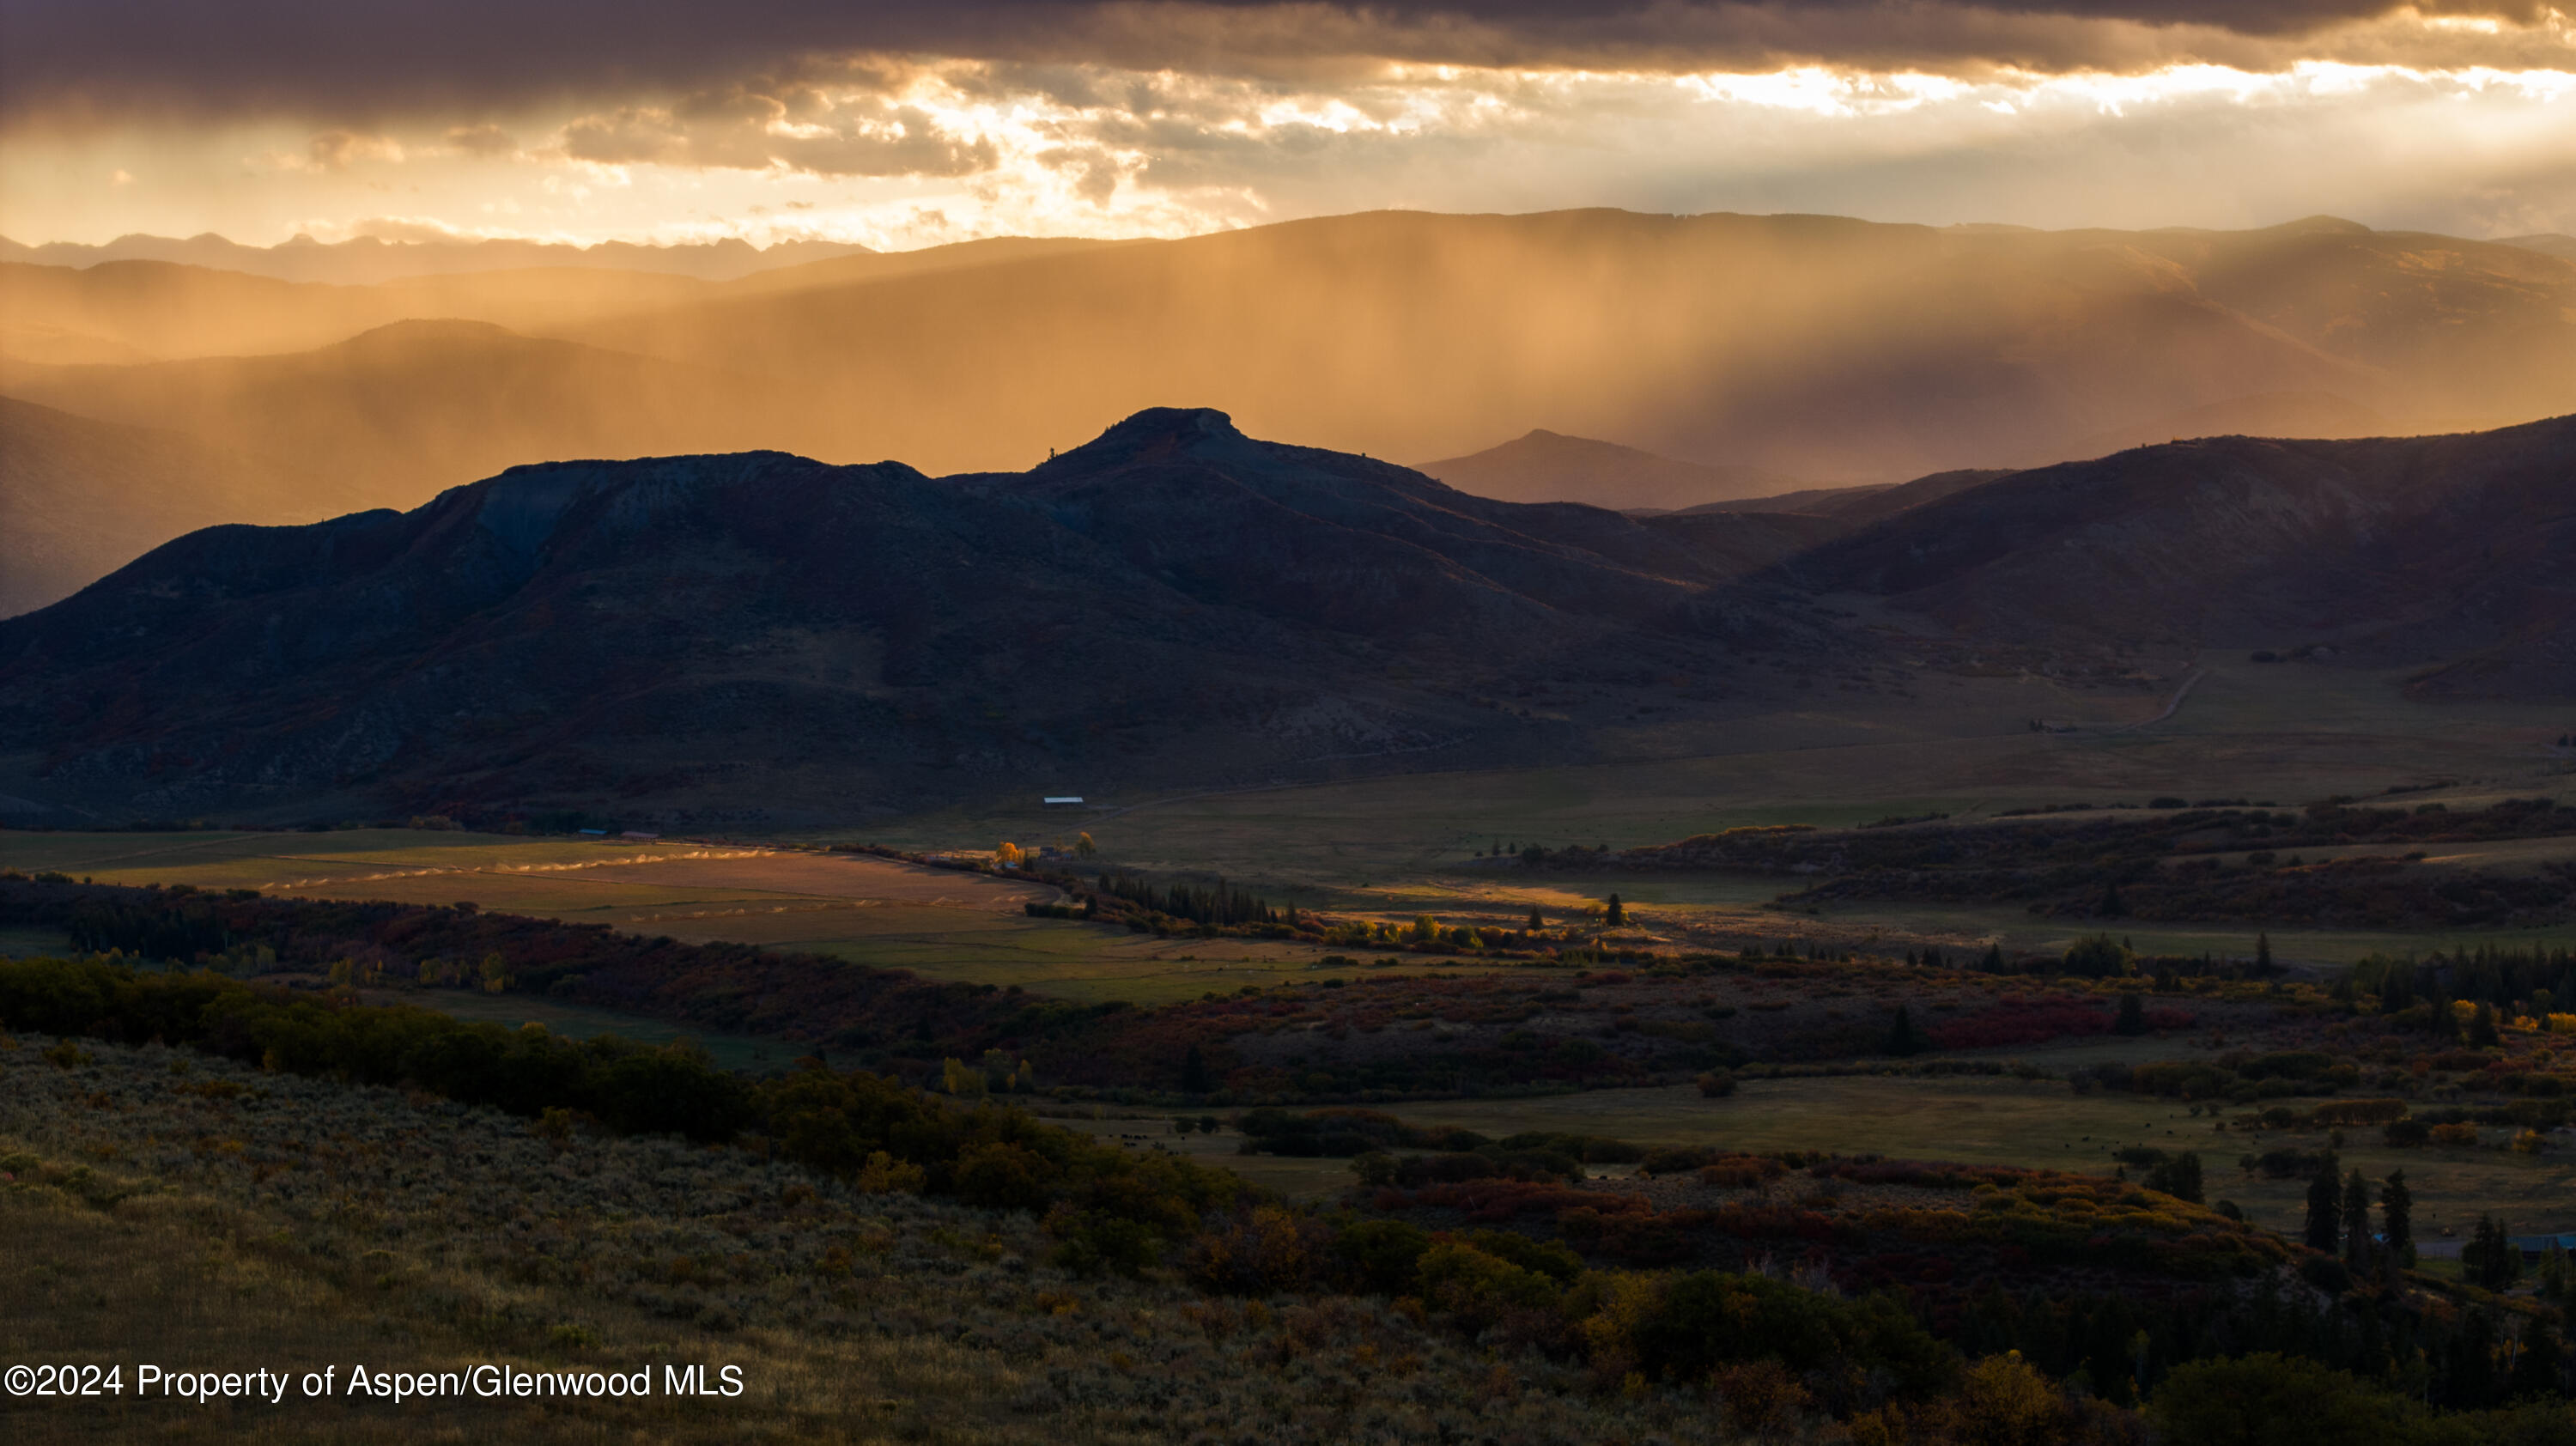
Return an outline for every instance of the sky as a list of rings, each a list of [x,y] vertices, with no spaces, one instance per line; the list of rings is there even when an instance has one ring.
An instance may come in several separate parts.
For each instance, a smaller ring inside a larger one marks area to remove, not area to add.
[[[1262,3],[1059,0],[731,0],[377,0],[0,0],[0,233],[26,243],[217,232],[240,242],[502,236],[581,242],[820,238],[900,249],[990,235],[1166,236],[1375,208],[1516,212],[1599,205],[1657,212],[1827,212],[1876,220],[2072,227],[2264,226],[2315,214],[2477,237],[2576,231],[2576,14],[2521,0],[2445,0],[2421,8],[2344,0],[1824,0],[1820,3]]]

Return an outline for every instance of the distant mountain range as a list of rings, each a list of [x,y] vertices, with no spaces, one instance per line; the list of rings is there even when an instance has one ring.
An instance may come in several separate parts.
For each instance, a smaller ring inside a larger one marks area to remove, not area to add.
[[[2415,667],[2418,695],[2576,698],[2576,418],[2479,435],[2364,441],[2209,439],[2018,473],[1946,475],[1849,499],[1857,515],[1709,511],[1639,518],[1581,505],[1492,502],[1386,462],[1248,438],[1213,409],[1152,409],[1028,471],[931,477],[896,462],[841,468],[773,452],[520,467],[403,513],[373,510],[296,528],[214,527],[173,541],[60,604],[0,623],[0,797],[15,818],[258,817],[601,806],[696,826],[846,822],[883,811],[1027,791],[1119,792],[1611,757],[1656,715],[1700,726],[1810,702],[1817,682],[1902,698],[1913,667],[2014,657],[2035,668],[2118,666],[2139,647],[2329,646],[2338,658]],[[1922,631],[1901,636],[1853,614],[1855,596],[1921,617]]]
[[[1888,483],[1955,468],[2024,467],[2191,435],[2381,435],[2479,429],[2576,411],[2576,262],[2529,247],[2369,229],[2325,218],[2257,231],[2062,232],[1883,225],[1816,216],[1653,216],[1586,210],[1514,217],[1371,212],[1153,243],[1002,241],[784,265],[725,282],[628,270],[508,271],[332,288],[135,261],[73,269],[0,265],[0,392],[100,420],[203,431],[205,443],[249,452],[283,444],[401,508],[517,461],[765,446],[843,463],[902,457],[933,471],[1025,467],[1115,417],[1178,395],[1204,399],[1263,431],[1378,457],[1468,460],[1535,425],[1719,472],[1587,500],[1670,507],[1724,500],[1729,491]],[[388,323],[478,321],[510,333],[424,351],[402,367],[349,340]],[[347,367],[336,396],[371,423],[305,443],[302,399],[266,391],[270,375],[312,376]],[[625,444],[597,435],[646,364],[687,369],[688,395],[661,395]],[[498,368],[562,402],[562,426],[475,378]],[[483,438],[428,460],[410,441],[435,429]],[[171,389],[228,398],[213,412],[159,411]],[[1562,485],[1488,457],[1495,488]],[[304,354],[302,369],[224,360],[262,353]],[[141,373],[182,363],[200,370],[186,382]]]
[[[772,268],[867,252],[868,248],[848,243],[792,240],[760,248],[738,239],[659,246],[612,242],[588,246],[506,239],[395,241],[364,237],[326,245],[303,235],[270,247],[245,246],[210,232],[185,239],[131,233],[101,245],[56,242],[30,246],[0,236],[0,261],[78,268],[123,260],[177,263],[300,282],[363,284],[411,277],[539,267],[587,267],[674,274],[709,280],[727,280]]]

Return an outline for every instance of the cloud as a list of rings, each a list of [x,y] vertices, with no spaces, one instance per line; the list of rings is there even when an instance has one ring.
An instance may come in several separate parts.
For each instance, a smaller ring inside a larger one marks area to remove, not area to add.
[[[825,176],[959,176],[993,168],[999,155],[989,138],[955,132],[920,107],[862,93],[800,88],[772,94],[746,89],[697,93],[671,106],[631,106],[574,120],[563,129],[561,150],[571,159],[605,165],[653,164],[682,167],[796,171]]]
[[[502,127],[488,124],[449,127],[444,136],[446,144],[452,149],[471,156],[486,157],[510,155],[518,150],[518,140]]]
[[[367,160],[400,161],[403,157],[402,146],[391,138],[359,134],[346,130],[331,130],[313,136],[308,144],[307,168],[334,172],[344,170],[354,161]]]
[[[2508,66],[2576,60],[2566,19],[2537,0],[2199,0],[1715,0],[1616,0],[1573,7],[1551,0],[1390,0],[1358,6],[1301,0],[745,0],[393,0],[359,5],[336,0],[13,0],[0,14],[0,125],[92,125],[153,114],[285,115],[356,128],[429,113],[455,120],[573,104],[590,110],[656,96],[720,91],[753,75],[789,77],[860,54],[1282,77],[1349,76],[1385,62],[1547,68],[1766,69],[1803,62],[1878,69],[2148,69],[2189,60],[2269,68],[2297,59],[2425,58]]]

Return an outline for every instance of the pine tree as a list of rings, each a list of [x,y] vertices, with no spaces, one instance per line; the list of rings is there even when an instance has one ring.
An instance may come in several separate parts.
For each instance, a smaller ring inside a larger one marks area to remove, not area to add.
[[[1988,973],[2001,973],[2005,966],[2005,961],[1999,942],[1991,943],[1980,967]]]
[[[2125,916],[2127,910],[2119,892],[2117,884],[2114,882],[2107,885],[2096,912],[2100,917],[2113,918]]]
[[[1529,911],[1525,927],[1532,932],[1538,932],[1544,928],[1544,919],[1540,909],[1534,906]]]
[[[1896,1056],[1909,1056],[1921,1052],[1926,1046],[1913,1027],[1908,1007],[1900,1003],[1885,1045],[1885,1053]]]
[[[2491,1006],[2481,1000],[2475,1007],[2469,1024],[2466,1043],[2473,1048],[2496,1047],[2500,1041],[2495,1014]]]
[[[1608,897],[1605,915],[1605,926],[1614,928],[1623,926],[1626,922],[1625,910],[1619,895],[1614,892]]]
[[[2138,1036],[2146,1033],[2141,996],[2135,992],[2123,992],[2120,997],[2114,1028],[2114,1033],[2125,1036]]]
[[[2340,1213],[2342,1201],[2342,1178],[2335,1154],[2330,1150],[2323,1154],[2307,1191],[2303,1241],[2311,1249],[2330,1254],[2339,1250],[2342,1235]]]
[[[1182,1067],[1181,1087],[1184,1092],[1192,1094],[1204,1094],[1210,1092],[1211,1084],[1204,1056],[1199,1046],[1193,1043],[1186,1052]]]
[[[2356,1167],[2350,1173],[2345,1183],[2341,1207],[2345,1226],[2344,1257],[2348,1265],[2357,1273],[2367,1269],[2372,1256],[2373,1245],[2369,1223],[2370,1195],[2366,1179]]]
[[[2274,968],[2272,949],[2266,932],[2258,932],[2255,960],[2255,969],[2267,972]]]
[[[2534,1320],[2523,1330],[2516,1355],[2505,1385],[2505,1395],[2508,1400],[2531,1398],[2547,1400],[2565,1395],[2565,1349],[2546,1320]]]
[[[2416,1264],[2417,1254],[2411,1228],[2411,1191],[2405,1182],[2403,1169],[2393,1171],[2384,1181],[2381,1192],[2382,1231],[2384,1247],[2396,1265],[2402,1268],[2411,1268]]]

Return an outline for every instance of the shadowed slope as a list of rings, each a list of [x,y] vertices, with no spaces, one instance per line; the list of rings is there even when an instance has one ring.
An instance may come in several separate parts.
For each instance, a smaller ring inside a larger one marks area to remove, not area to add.
[[[2574,417],[2482,434],[2359,441],[2283,441],[2229,436],[2154,447],[2009,475],[1886,518],[1799,559],[1790,569],[1807,586],[1884,594],[1974,636],[2028,640],[2071,635],[2242,647],[2330,643],[2354,656],[2384,664],[2453,664],[2418,686],[2440,693],[2565,697],[2576,686],[2576,426]]]
[[[1455,760],[1582,756],[1582,731],[1472,705],[1470,688],[1499,673],[1702,674],[1716,688],[1745,650],[1805,647],[1813,631],[1794,604],[1737,593],[1726,582],[1809,541],[1769,519],[1730,519],[1733,555],[1598,509],[1494,504],[1380,462],[1250,440],[1215,412],[1162,410],[1137,416],[1032,473],[932,479],[897,463],[843,468],[774,453],[534,466],[449,492],[412,513],[371,512],[305,528],[216,528],[180,539],[64,603],[0,626],[0,754],[42,758],[7,793],[146,812],[295,805],[341,792],[422,807],[606,798],[708,818],[834,817],[1009,787],[1261,780],[1436,748]]]

